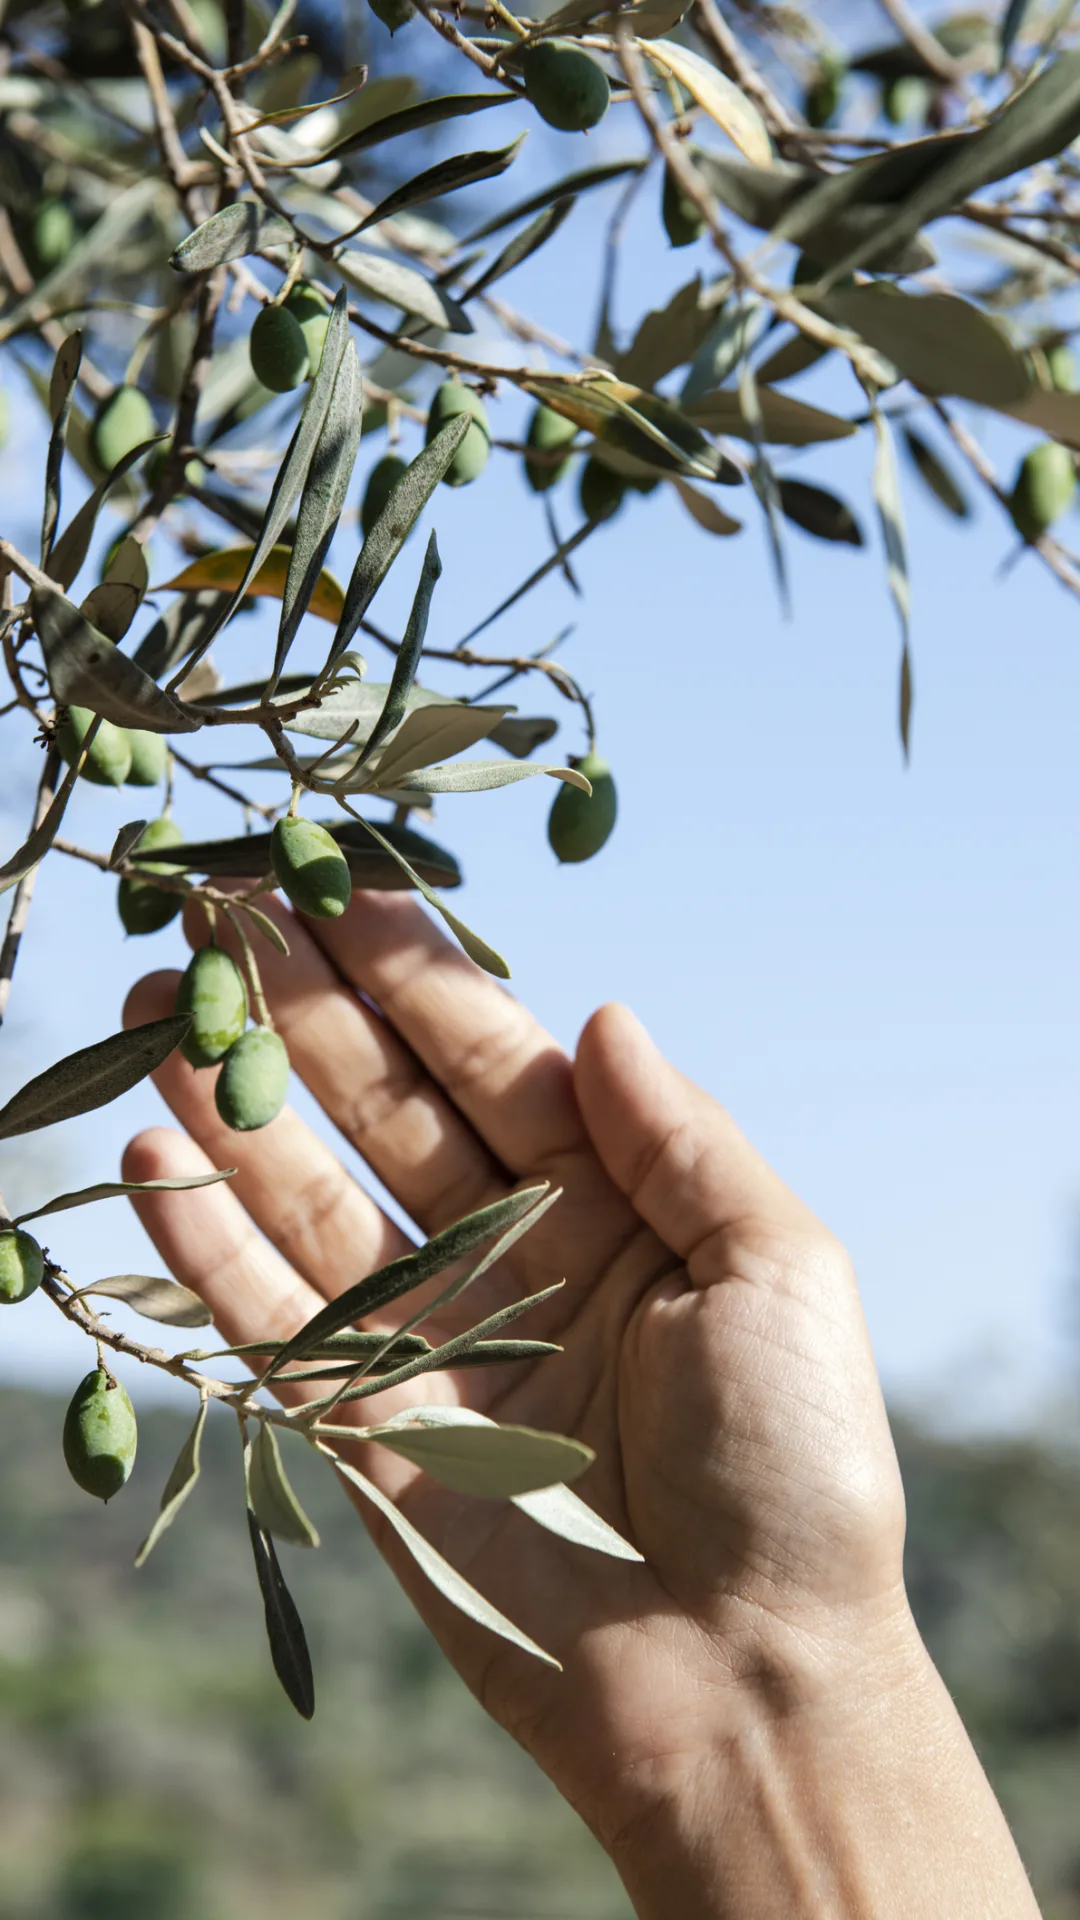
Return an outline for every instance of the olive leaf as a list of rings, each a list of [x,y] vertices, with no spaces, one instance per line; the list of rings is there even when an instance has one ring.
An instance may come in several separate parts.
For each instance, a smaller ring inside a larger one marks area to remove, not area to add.
[[[865,539],[857,520],[848,505],[836,495],[821,487],[792,478],[778,478],[777,485],[780,507],[786,517],[808,534],[827,542],[848,544],[861,548]]]
[[[387,1496],[354,1466],[330,1453],[336,1468],[385,1518],[403,1542],[429,1580],[446,1599],[468,1617],[547,1664],[561,1671],[561,1665],[505,1617],[447,1562],[404,1516]]]
[[[391,679],[384,702],[368,737],[360,751],[357,766],[361,767],[405,718],[409,692],[416,673],[426,634],[433,592],[443,570],[434,530],[430,535],[416,591],[405,632],[397,654]]]
[[[372,842],[370,824],[360,820],[322,822],[337,841],[349,863],[355,887],[377,890],[402,890],[409,885],[394,854],[402,851],[431,884],[449,888],[461,884],[461,871],[453,855],[411,829],[387,821],[376,844]],[[181,870],[259,880],[271,872],[270,834],[264,833],[206,842],[184,843],[168,849],[169,865]],[[151,850],[141,854],[137,849],[131,860],[137,866],[158,858]]]
[[[533,221],[504,247],[493,261],[462,292],[460,297],[463,304],[478,296],[538,251],[557,232],[575,205],[575,196],[570,195],[559,198],[552,205],[539,213]]]
[[[902,375],[923,391],[957,396],[1001,408],[1024,399],[1033,384],[1023,360],[998,324],[970,302],[954,294],[910,294],[882,283],[833,292],[825,303],[830,318],[851,329],[890,360]]]
[[[1031,0],[1009,0],[1001,26],[1000,35],[999,60],[1002,69],[1006,66],[1013,47],[1023,25],[1031,4]]]
[[[899,725],[905,762],[910,755],[910,722],[913,698],[909,624],[910,596],[906,543],[901,494],[894,447],[888,422],[875,405],[872,414],[876,442],[872,489],[879,517],[885,549],[888,587],[900,624],[902,640],[899,715]]]
[[[42,1205],[18,1216],[16,1224],[95,1202],[140,1192],[189,1190],[215,1184],[234,1175],[237,1169],[232,1168],[201,1175],[180,1176],[141,1182],[101,1182],[63,1194]],[[94,1291],[105,1291],[106,1283],[94,1283]],[[206,1314],[205,1319],[189,1324],[207,1324],[211,1315]],[[133,1276],[119,1276],[120,1280],[128,1280]],[[174,1283],[153,1283],[172,1287]],[[115,1297],[129,1297],[118,1292]],[[196,1300],[196,1295],[189,1295],[190,1300]]]
[[[486,221],[466,235],[458,244],[465,248],[502,230],[506,227],[537,213],[554,202],[570,195],[576,195],[607,184],[630,173],[642,171],[648,163],[646,159],[635,157],[601,164],[571,174]]]
[[[416,770],[467,750],[486,736],[492,723],[492,716],[501,709],[472,707],[463,702],[451,705],[424,706],[409,714],[380,756],[377,766],[365,776],[383,786],[400,782]],[[347,788],[351,782],[345,781],[342,788]]]
[[[85,561],[100,510],[110,492],[154,445],[169,437],[164,433],[154,436],[130,450],[95,488],[52,547],[47,572],[65,590],[77,576]]]
[[[714,329],[718,302],[713,289],[703,289],[699,275],[678,290],[662,309],[651,311],[643,317],[629,346],[614,359],[613,366],[618,378],[641,388],[650,389],[676,367],[691,359]]]
[[[680,393],[680,402],[683,406],[720,386],[738,367],[747,354],[752,351],[771,321],[771,312],[765,303],[751,296],[728,302],[710,328],[695,353]]]
[[[107,861],[108,870],[115,871],[122,866],[139,842],[148,824],[147,820],[135,820],[121,827],[116,836]]]
[[[31,588],[29,603],[53,693],[59,705],[81,704],[117,725],[158,732],[192,732],[203,725],[203,715],[175,699],[88,621],[78,608],[50,583],[43,581]]]
[[[190,656],[192,666],[205,654],[217,632],[226,624],[272,552],[302,490],[319,443],[344,352],[351,343],[347,303],[342,289],[335,299],[324,342],[318,373],[311,383],[301,416],[273,483],[257,541],[251,551],[243,575],[232,594],[204,632]]]
[[[129,533],[121,542],[110,562],[104,580],[89,593],[80,605],[80,610],[88,620],[110,639],[117,643],[124,637],[145,595],[148,584],[148,568],[144,544]]]
[[[135,663],[155,679],[174,668],[198,647],[204,636],[214,628],[217,617],[226,603],[226,595],[219,591],[200,590],[183,592],[158,619],[142,638],[133,656]]]
[[[204,221],[181,241],[169,259],[169,265],[179,272],[192,273],[208,271],[225,263],[268,248],[291,245],[294,239],[294,232],[290,222],[283,216],[265,209],[255,201],[243,201],[226,206]]]
[[[52,844],[58,832],[85,757],[86,743],[84,739],[83,751],[67,770],[63,779],[41,822],[31,833],[26,841],[0,869],[0,894],[7,891],[38,865]]]
[[[1056,156],[1080,135],[1080,50],[1062,53],[1031,84],[1012,96],[983,127],[938,149],[937,160],[877,230],[832,267],[833,277],[840,277],[905,240],[921,226],[953,210],[981,188]]]
[[[879,227],[889,215],[889,207],[879,204],[850,204],[857,194],[836,195],[834,175],[823,181],[819,173],[793,163],[774,161],[771,166],[756,166],[696,148],[690,159],[709,189],[721,203],[750,225],[772,232],[775,238],[799,238],[815,260],[826,266]],[[876,269],[912,274],[934,264],[937,255],[922,235],[915,235],[894,251],[879,254],[875,248],[869,257]],[[863,184],[863,171],[853,167],[849,172]]]
[[[742,523],[722,511],[711,499],[681,479],[675,478],[672,483],[680,500],[697,524],[710,533],[722,537],[734,535],[742,530]]]
[[[571,768],[536,764],[511,764],[504,761],[469,761],[454,765],[439,765],[409,772],[408,785],[419,793],[464,793],[495,790],[518,782],[535,775],[548,775],[591,794],[591,786],[584,776]]]
[[[853,422],[811,406],[791,396],[758,385],[763,437],[767,443],[800,446],[836,440],[854,435],[857,429]],[[753,441],[753,432],[737,390],[725,389],[712,392],[689,404],[685,410],[690,419],[710,431]]]
[[[486,737],[516,758],[523,758],[552,738],[558,730],[558,721],[549,717],[526,717],[510,716],[498,722],[488,730]]]
[[[323,565],[342,513],[362,434],[362,384],[359,365],[351,337],[346,338],[322,430],[305,480],[284,590],[274,663],[268,694],[273,692],[300,623],[309,606],[323,572]]]
[[[541,1491],[511,1496],[513,1504],[537,1523],[570,1542],[629,1561],[642,1562],[644,1557],[567,1487],[554,1486]],[[429,1405],[412,1410],[410,1418],[416,1423],[427,1427],[466,1426],[478,1427],[488,1424],[487,1417],[468,1407]]]
[[[86,1296],[99,1295],[121,1301],[143,1317],[165,1324],[183,1327],[199,1327],[211,1324],[213,1316],[199,1297],[181,1284],[163,1277],[134,1274],[113,1275],[79,1289],[74,1297],[80,1300]],[[140,1191],[208,1183],[190,1180],[185,1182],[151,1182],[139,1187],[113,1190],[93,1197],[112,1197],[117,1191]]]
[[[210,589],[223,589],[234,595],[250,564],[255,547],[249,544],[206,553],[190,563],[177,576],[161,584],[161,591],[182,591],[187,596]],[[272,547],[255,577],[246,583],[243,597],[268,597],[282,599],[285,595],[294,547],[281,541]],[[324,567],[315,579],[305,611],[334,624],[340,619],[344,601],[344,590],[331,572]],[[269,683],[265,680],[259,683],[258,692],[265,693]]]
[[[266,1533],[249,1507],[247,1511],[248,1526],[257,1576],[263,1598],[266,1628],[274,1669],[290,1702],[305,1719],[311,1720],[315,1708],[314,1685],[309,1651],[300,1617],[282,1574],[271,1536]]]
[[[429,1427],[415,1418],[423,1409],[405,1411],[384,1425],[365,1429],[362,1438],[381,1444],[415,1464],[452,1490],[481,1498],[504,1499],[578,1478],[596,1458],[592,1448],[562,1436],[516,1425],[466,1423]]]
[[[484,180],[498,177],[512,165],[526,136],[522,133],[504,149],[470,152],[443,160],[395,189],[374,207],[353,231],[358,234],[404,210]]]
[[[283,1381],[302,1383],[347,1379],[356,1375],[362,1360],[365,1377],[379,1377],[381,1391],[387,1384],[386,1375],[396,1374],[402,1362],[394,1356],[401,1350],[415,1358],[437,1354],[427,1341],[420,1339],[418,1348],[413,1348],[413,1335],[394,1335],[392,1352],[385,1351],[390,1337],[379,1334],[376,1345],[381,1350],[369,1349],[371,1358],[331,1359],[329,1363],[289,1370],[281,1376]],[[450,1363],[435,1359],[426,1360],[422,1371],[440,1371],[452,1365],[453,1369],[515,1364],[546,1358],[565,1349],[556,1343],[530,1340],[484,1339],[457,1353]]]
[[[764,122],[756,107],[736,85],[701,55],[682,45],[665,39],[641,41],[641,51],[654,66],[677,81],[752,163],[768,168],[772,159],[772,145]]]
[[[516,100],[518,95],[512,92],[437,96],[389,114],[340,139],[325,152],[308,162],[300,162],[297,166],[312,165],[366,151],[393,138]]]
[[[190,1024],[189,1014],[175,1014],[117,1033],[67,1056],[22,1086],[0,1110],[0,1139],[15,1137],[94,1110],[115,1100],[160,1066],[183,1038]]]
[[[334,265],[344,280],[358,292],[381,303],[404,309],[405,313],[434,327],[463,335],[473,331],[472,323],[458,303],[416,269],[372,252],[347,249],[336,256]]]
[[[956,518],[965,519],[970,515],[970,504],[956,479],[929,444],[911,427],[905,426],[903,430],[904,444],[918,473],[929,490],[944,508]]]
[[[207,1415],[208,1400],[202,1396],[194,1424],[169,1475],[161,1497],[160,1510],[134,1561],[136,1569],[142,1567],[164,1532],[170,1527],[199,1479],[201,1466],[201,1443]]]
[[[795,377],[815,365],[834,349],[796,330],[793,335],[755,368],[756,376],[761,387]]]
[[[477,1247],[494,1238],[528,1214],[549,1191],[547,1181],[512,1194],[470,1214],[429,1239],[424,1246],[383,1266],[327,1304],[279,1350],[268,1371],[269,1379],[289,1360],[307,1355],[329,1335],[378,1310],[449,1267]]]
[[[264,1530],[294,1545],[313,1549],[320,1544],[318,1533],[305,1513],[289,1481],[282,1462],[277,1434],[270,1422],[260,1421],[254,1442],[246,1449],[245,1457],[249,1502]]]
[[[362,545],[349,582],[335,638],[320,677],[320,684],[325,681],[350,644],[378,590],[416,522],[440,482],[444,478],[471,425],[471,416],[464,414],[448,421],[412,462],[396,484]]]
[[[372,822],[364,821],[365,828],[378,843],[386,848],[429,905],[439,914],[458,940],[467,956],[478,966],[498,978],[510,979],[510,969],[505,959],[447,907],[444,901],[411,865],[403,853],[388,840]],[[342,805],[350,811],[349,803],[342,797]]]
[[[291,951],[287,940],[276,922],[249,901],[243,901],[240,908],[256,928],[283,958],[288,958]]]
[[[480,1347],[486,1347],[489,1336],[551,1299],[561,1291],[564,1281],[513,1302],[492,1314],[472,1328],[424,1354],[413,1357],[386,1373],[378,1360],[355,1369],[359,1384],[339,1389],[330,1397],[305,1403],[304,1419],[345,1402],[352,1402],[387,1391],[427,1373],[451,1370],[469,1362],[468,1357]],[[484,1260],[458,1282],[454,1283],[416,1317],[421,1319],[458,1293],[492,1262]],[[335,1433],[337,1428],[320,1426],[314,1431]],[[394,1337],[387,1335],[387,1346]],[[546,1208],[536,1208],[537,1215]]]
[[[49,410],[52,422],[46,465],[41,543],[41,567],[47,568],[59,518],[61,499],[61,471],[77,380],[82,358],[82,332],[76,330],[62,342],[54,361],[49,388]]]

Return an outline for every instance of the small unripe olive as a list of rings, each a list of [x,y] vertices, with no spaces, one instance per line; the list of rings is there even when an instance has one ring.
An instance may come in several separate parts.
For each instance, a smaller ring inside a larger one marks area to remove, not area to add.
[[[1075,357],[1070,347],[1063,343],[1046,350],[1045,357],[1047,368],[1052,386],[1056,391],[1074,392],[1077,385],[1077,369]]]
[[[156,425],[150,404],[145,394],[134,386],[122,385],[103,401],[95,416],[91,430],[90,442],[92,457],[102,471],[108,475],[136,447],[154,437]]]
[[[296,317],[282,306],[267,305],[262,307],[252,327],[249,348],[252,372],[262,385],[275,392],[284,392],[294,389],[307,375],[309,368],[308,349],[302,328]]]
[[[180,1043],[180,1050],[186,1060],[196,1068],[208,1067],[219,1062],[243,1033],[248,1013],[248,996],[243,976],[232,957],[218,947],[207,945],[194,954],[178,985],[174,1012],[191,1014],[192,1020],[187,1035]]]
[[[145,862],[146,877],[126,877],[120,880],[117,899],[118,912],[126,932],[132,935],[146,935],[160,930],[178,916],[183,904],[183,896],[177,892],[166,891],[155,885],[149,875],[154,872],[169,873],[179,870],[167,861]],[[139,852],[161,849],[180,844],[184,836],[171,818],[162,817],[148,823],[134,849]]]
[[[283,308],[295,318],[303,333],[308,359],[308,371],[312,379],[318,373],[330,317],[330,307],[323,295],[311,283],[299,282],[290,292],[283,303]]]
[[[411,0],[368,0],[371,10],[392,35],[398,29],[414,17],[416,10]]]
[[[548,823],[548,841],[561,863],[577,863],[591,858],[603,847],[614,827],[617,810],[617,795],[611,771],[606,761],[593,751],[573,764],[592,784],[592,796],[565,782],[561,784],[550,811]]]
[[[429,444],[439,429],[452,419],[464,413],[472,415],[472,422],[444,477],[446,484],[455,487],[470,483],[479,476],[487,462],[490,442],[490,428],[483,402],[477,393],[455,378],[444,382],[435,392],[430,407],[425,441]]]
[[[134,1411],[126,1390],[101,1367],[84,1376],[69,1405],[63,1428],[63,1453],[71,1476],[85,1492],[106,1502],[126,1484],[134,1465],[137,1443],[137,1429]]]
[[[693,200],[685,193],[670,169],[665,168],[662,198],[662,220],[670,244],[676,249],[696,242],[705,230],[706,222]]]
[[[1014,523],[1024,539],[1031,542],[1050,529],[1072,503],[1077,488],[1073,453],[1059,442],[1047,440],[1029,452],[1021,463],[1014,486],[1010,503]]]
[[[582,132],[596,126],[606,113],[610,100],[610,87],[604,70],[590,54],[566,41],[544,40],[529,47],[521,58],[520,69],[527,98],[544,120],[559,131]]]
[[[351,897],[351,878],[347,860],[330,834],[324,827],[302,817],[282,818],[275,824],[271,837],[271,860],[276,879],[294,906],[301,912],[313,917],[338,917],[348,905]]]
[[[88,750],[81,777],[95,784],[119,787],[126,780],[131,764],[130,738],[127,731],[103,719]],[[62,756],[69,765],[75,762],[90,726],[96,717],[90,710],[75,706],[68,708],[68,718],[58,731],[57,743]]]
[[[279,1034],[259,1025],[243,1034],[225,1056],[215,1089],[215,1100],[220,1117],[230,1128],[240,1131],[257,1130],[273,1120],[284,1106],[290,1069],[286,1047]]]
[[[407,470],[407,464],[400,456],[388,453],[377,462],[370,472],[365,488],[360,513],[361,528],[365,539],[369,535],[376,521],[387,504],[394,487]]]
[[[40,202],[34,212],[29,238],[29,249],[32,265],[37,275],[42,276],[62,261],[75,243],[77,231],[73,217],[66,203],[54,197],[47,197]]]
[[[845,70],[843,64],[834,58],[827,58],[822,61],[816,74],[807,87],[804,99],[804,117],[812,128],[824,128],[833,120],[840,106]]]
[[[27,1298],[37,1290],[43,1275],[44,1263],[42,1251],[36,1240],[28,1233],[19,1228],[12,1227],[0,1231],[0,1305],[15,1304]]]
[[[626,482],[610,468],[594,457],[590,457],[583,466],[579,488],[579,504],[587,520],[598,522],[611,518],[622,505],[626,489]]]
[[[883,89],[882,104],[885,117],[893,126],[900,126],[912,122],[925,120],[930,103],[930,89],[925,79],[915,75],[905,75],[888,82]]]
[[[146,730],[128,729],[127,734],[132,761],[124,784],[140,787],[156,786],[164,779],[167,762],[167,746],[163,735]]]
[[[548,406],[539,404],[531,417],[527,435],[527,446],[538,453],[551,456],[567,449],[562,460],[548,459],[532,460],[527,453],[525,459],[525,472],[528,483],[534,492],[543,492],[555,485],[565,472],[571,460],[569,449],[578,431],[575,423]]]

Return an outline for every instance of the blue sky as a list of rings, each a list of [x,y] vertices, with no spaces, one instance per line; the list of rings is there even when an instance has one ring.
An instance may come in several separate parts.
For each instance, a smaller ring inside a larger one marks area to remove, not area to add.
[[[723,1100],[766,1154],[852,1248],[887,1389],[961,1426],[1040,1417],[1078,1357],[1065,1341],[1065,1305],[1080,1209],[1080,914],[1076,876],[1080,824],[1078,608],[1030,555],[1003,575],[1011,531],[990,500],[958,532],[904,469],[911,549],[916,700],[912,765],[904,769],[895,726],[898,638],[869,502],[869,442],[778,459],[779,467],[842,489],[868,530],[865,551],[829,548],[788,531],[795,617],[781,618],[760,526],[748,493],[719,497],[748,523],[739,539],[717,540],[695,528],[668,490],[631,504],[580,553],[581,602],[555,578],[485,637],[492,650],[529,651],[575,621],[563,658],[597,699],[601,744],[620,782],[617,834],[594,863],[560,871],[545,842],[549,783],[442,801],[436,831],[467,869],[461,911],[510,958],[516,987],[567,1045],[600,1000],[627,1000],[679,1064]],[[19,968],[0,1071],[1,1094],[63,1052],[115,1028],[127,983],[148,967],[183,962],[179,934],[124,941],[109,879],[58,857],[46,864]],[[541,510],[503,454],[472,489],[441,490],[429,514],[445,557],[430,638],[452,643],[545,553]],[[119,1105],[43,1136],[3,1174],[9,1199],[27,1202],[92,1177],[112,1177],[128,1133],[161,1115],[156,1094],[143,1088]],[[601,204],[582,203],[553,246],[506,284],[507,297],[572,336],[586,332]],[[58,1218],[49,1243],[81,1279],[158,1264],[123,1202]],[[713,261],[705,246],[670,255],[660,246],[655,189],[648,189],[630,232],[620,313],[628,321]],[[66,1385],[86,1355],[45,1300],[3,1318],[2,1372]],[[17,543],[32,542],[43,448],[40,413],[20,402],[0,475],[4,523]],[[104,848],[142,797],[86,790],[70,818],[72,836]],[[34,755],[5,722],[4,847],[21,839]],[[532,171],[543,178],[625,148],[625,133],[533,145]],[[242,620],[215,651],[229,678],[257,669],[272,626]],[[391,628],[403,618],[422,553],[414,538],[374,611]],[[558,713],[561,752],[582,750],[577,716],[536,682],[518,693],[521,711]],[[194,833],[235,831],[233,818],[181,783],[176,816]],[[972,412],[970,419],[1007,471],[1025,443],[1013,430]],[[829,374],[794,390],[855,411],[857,390]],[[307,622],[296,663],[316,665],[327,630]],[[334,553],[338,572],[351,566],[356,534],[346,527]],[[494,423],[510,434],[526,414],[509,398]],[[152,578],[167,577],[167,550],[157,541]],[[563,528],[577,518],[567,493],[559,495]]]

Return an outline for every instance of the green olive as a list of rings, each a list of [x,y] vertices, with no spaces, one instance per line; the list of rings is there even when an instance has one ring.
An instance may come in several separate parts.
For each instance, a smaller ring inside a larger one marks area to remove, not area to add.
[[[411,0],[368,0],[371,10],[392,35],[398,29],[414,17],[416,10]]]
[[[407,470],[407,463],[397,455],[389,453],[381,458],[371,470],[365,487],[360,513],[361,529],[366,539],[389,500],[394,487]]]
[[[490,428],[483,402],[477,393],[455,378],[445,382],[437,389],[430,406],[426,436],[429,444],[438,430],[450,420],[464,413],[470,414],[473,421],[455,455],[445,476],[446,484],[455,487],[470,483],[479,476],[487,462],[490,443]]]
[[[579,430],[575,423],[548,406],[541,404],[533,411],[527,434],[527,446],[538,454],[550,456],[562,454],[562,458],[531,459],[525,455],[525,473],[528,484],[534,492],[544,492],[553,487],[564,474],[571,461],[569,449]]]
[[[298,386],[309,373],[308,349],[303,330],[297,318],[282,306],[267,305],[262,307],[252,327],[249,345],[251,370],[263,386],[275,392],[287,392]]]
[[[81,777],[94,784],[119,787],[126,780],[131,764],[131,746],[128,731],[102,719],[88,752]],[[57,742],[62,756],[69,765],[74,764],[90,726],[97,716],[88,709],[74,706],[67,709],[68,717],[57,734]]]
[[[163,735],[145,730],[127,729],[127,735],[132,761],[124,784],[140,787],[151,787],[160,784],[165,776],[168,755],[166,742]]]
[[[209,1067],[219,1062],[243,1033],[248,1014],[248,998],[244,978],[234,960],[220,948],[208,944],[194,954],[178,985],[174,1011],[192,1015],[191,1025],[179,1048],[184,1057],[195,1068]]]
[[[117,901],[118,913],[126,932],[131,935],[148,935],[171,923],[180,912],[183,904],[182,894],[165,890],[155,885],[149,876],[156,872],[168,874],[179,870],[167,861],[145,862],[139,877],[123,877],[119,883]],[[133,851],[140,852],[162,849],[182,843],[184,836],[172,818],[162,817],[148,823]],[[140,877],[144,869],[148,878]]]
[[[81,1489],[106,1502],[126,1484],[134,1465],[137,1443],[137,1427],[133,1407],[125,1388],[101,1367],[84,1376],[69,1405],[63,1428],[63,1453],[71,1476]]]
[[[304,818],[283,818],[275,824],[271,837],[271,861],[278,883],[294,906],[302,913],[314,917],[334,918],[343,913],[351,898],[351,878],[347,860],[330,834],[324,827]]]
[[[318,373],[330,317],[330,307],[323,295],[308,282],[299,282],[290,292],[283,303],[284,309],[297,320],[304,338],[308,357],[310,378]]]
[[[672,248],[680,248],[696,242],[705,230],[706,222],[696,204],[683,190],[670,168],[665,168],[661,209],[664,228]]]
[[[603,847],[614,828],[617,810],[617,796],[614,782],[608,763],[593,751],[573,764],[592,784],[592,796],[566,782],[562,783],[551,808],[548,823],[548,841],[561,863],[576,863],[590,859]]]
[[[245,1131],[257,1130],[272,1121],[281,1110],[286,1097],[290,1067],[287,1050],[279,1035],[266,1027],[256,1026],[241,1036],[226,1055],[215,1087],[215,1100],[220,1117],[232,1130]]]
[[[40,1284],[44,1269],[43,1254],[38,1242],[28,1233],[19,1228],[13,1227],[0,1231],[0,1305],[16,1304],[32,1295]]]
[[[122,460],[138,446],[153,438],[156,432],[156,424],[149,400],[139,388],[123,384],[103,401],[94,418],[90,436],[91,453],[98,467],[106,474],[111,473]]]
[[[622,505],[626,490],[626,482],[610,468],[594,457],[590,457],[583,466],[579,487],[579,502],[583,513],[588,521],[600,522],[612,517]]]
[[[1076,491],[1074,456],[1070,450],[1057,441],[1046,441],[1029,452],[1020,465],[1010,502],[1014,524],[1025,541],[1032,542],[1049,530],[1071,505]]]
[[[542,40],[528,48],[521,57],[520,68],[527,98],[547,124],[563,132],[584,132],[597,125],[604,116],[610,102],[610,87],[604,70],[588,52],[566,41]]]

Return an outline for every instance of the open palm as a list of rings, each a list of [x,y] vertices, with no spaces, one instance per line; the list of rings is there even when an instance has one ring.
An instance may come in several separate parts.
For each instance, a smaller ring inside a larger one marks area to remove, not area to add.
[[[495,1418],[576,1435],[598,1456],[576,1490],[643,1553],[641,1565],[562,1543],[507,1504],[460,1498],[383,1449],[363,1448],[362,1467],[471,1582],[564,1665],[560,1675],[475,1625],[439,1598],[379,1514],[363,1508],[380,1546],[465,1680],[607,1842],[677,1783],[735,1714],[740,1680],[757,1674],[780,1686],[841,1657],[836,1622],[877,1621],[902,1607],[900,1484],[853,1279],[838,1246],[749,1147],[722,1109],[664,1062],[630,1014],[606,1007],[587,1024],[573,1064],[524,1009],[445,941],[419,907],[399,896],[359,895],[339,922],[306,923],[279,909],[293,953],[287,961],[261,949],[267,997],[296,1069],[331,1120],[426,1234],[537,1176],[561,1186],[564,1195],[505,1261],[427,1332],[441,1338],[519,1296],[565,1279],[565,1288],[513,1331],[563,1342],[565,1353],[534,1365],[429,1376],[360,1404],[368,1420],[429,1400],[464,1402]],[[310,1129],[289,1110],[256,1135],[228,1133],[213,1108],[213,1073],[195,1073],[174,1054],[157,1081],[189,1137],[156,1128],[131,1143],[124,1176],[140,1180],[236,1164],[230,1186],[140,1198],[137,1209],[173,1273],[205,1298],[228,1342],[292,1335],[330,1298],[411,1244]],[[171,1010],[174,974],[141,981],[128,1002],[130,1022]]]

